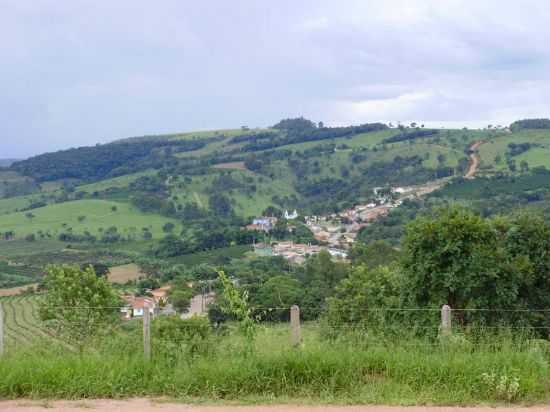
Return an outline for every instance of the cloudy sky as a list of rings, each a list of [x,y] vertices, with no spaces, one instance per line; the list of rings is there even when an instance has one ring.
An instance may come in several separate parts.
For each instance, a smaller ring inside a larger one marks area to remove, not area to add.
[[[386,121],[418,121],[434,126],[477,126],[508,123],[523,117],[550,117],[550,8],[546,1],[468,0],[356,0],[279,0],[270,2],[253,0],[115,0],[0,0],[0,158],[28,156],[46,151],[110,141],[121,137],[203,129],[271,125],[281,118],[301,115],[331,125]]]

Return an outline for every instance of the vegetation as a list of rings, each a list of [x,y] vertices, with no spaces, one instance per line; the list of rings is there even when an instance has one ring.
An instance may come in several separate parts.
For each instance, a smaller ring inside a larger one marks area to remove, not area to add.
[[[176,265],[156,267],[157,261],[141,263],[151,278],[172,282],[171,297],[181,309],[192,295],[206,286],[216,291],[217,299],[210,309],[209,318],[182,320],[176,317],[158,317],[152,324],[152,362],[144,360],[141,345],[141,322],[121,322],[108,308],[117,307],[111,288],[91,270],[63,267],[51,270],[42,299],[42,308],[67,307],[73,310],[51,313],[60,323],[84,322],[87,340],[76,350],[71,344],[79,339],[58,339],[64,335],[49,335],[47,324],[27,315],[35,306],[18,307],[18,303],[35,301],[36,297],[1,299],[8,321],[8,339],[24,339],[25,345],[11,346],[0,364],[0,397],[101,397],[146,395],[215,399],[276,399],[315,398],[326,402],[405,403],[468,404],[475,402],[547,402],[549,348],[546,334],[549,327],[540,309],[547,307],[550,227],[540,216],[528,214],[486,218],[455,205],[415,219],[406,226],[401,251],[381,242],[354,247],[351,265],[332,261],[327,252],[310,257],[303,266],[294,266],[280,258],[242,259],[190,268]],[[288,311],[292,303],[301,306],[304,323],[302,345],[292,348],[289,334]],[[452,335],[440,335],[440,305],[449,303],[454,309]],[[76,309],[100,307],[107,311],[92,311],[93,325],[111,325],[107,328],[87,329],[88,320]],[[380,260],[379,253],[389,254],[386,263]],[[139,375],[149,379],[130,380]]]
[[[97,276],[92,266],[89,266],[83,270],[77,267],[65,266],[51,266],[43,282],[46,292],[40,306],[40,317],[56,334],[65,338],[69,343],[78,344],[81,350],[84,344],[97,335],[108,331],[108,326],[114,323],[118,318],[120,303],[120,299],[106,278]]]
[[[243,338],[233,332],[215,336],[217,345],[212,345],[211,332],[201,324],[181,326],[179,320],[161,319],[153,327],[153,362],[146,362],[140,349],[139,327],[96,343],[94,350],[86,350],[80,354],[50,345],[31,346],[5,356],[0,363],[0,395],[5,398],[87,398],[147,396],[166,396],[186,399],[256,401],[300,401],[314,399],[318,402],[336,403],[415,404],[422,403],[467,405],[480,402],[499,403],[517,402],[542,403],[547,401],[547,352],[535,344],[500,336],[467,348],[458,343],[448,346],[404,335],[398,340],[378,340],[345,332],[334,342],[320,337],[315,326],[306,326],[303,331],[304,343],[300,348],[291,348],[287,327],[260,327],[251,352],[243,352]],[[440,390],[443,381],[447,390]],[[135,379],[136,375],[148,378]]]

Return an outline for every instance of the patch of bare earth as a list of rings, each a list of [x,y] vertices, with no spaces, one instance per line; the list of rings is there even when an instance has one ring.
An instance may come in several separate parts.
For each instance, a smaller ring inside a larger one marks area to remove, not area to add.
[[[29,284],[22,286],[17,287],[7,288],[0,289],[0,297],[4,297],[17,295],[31,287],[34,289],[39,285],[36,283],[32,283],[34,284]]]
[[[485,142],[482,141],[475,141],[468,149],[472,152],[469,157],[470,157],[470,164],[467,172],[464,177],[468,179],[470,179],[474,178],[480,163],[480,158],[478,153],[476,152],[479,147]]]
[[[222,163],[214,165],[211,167],[218,169],[233,169],[244,170],[248,170],[246,167],[244,162],[230,162],[226,163]]]
[[[28,401],[24,400],[6,401],[0,401],[0,412],[42,412],[49,410],[60,412],[94,411],[101,412],[154,412],[158,411],[165,412],[509,412],[513,411],[524,412],[550,412],[550,406],[518,407],[425,407],[421,406],[415,407],[383,406],[305,406],[283,405],[233,406],[223,405],[215,406],[191,405],[172,403],[147,399],[134,399],[130,400],[93,400],[71,401]]]
[[[124,284],[130,280],[135,280],[145,276],[145,275],[136,264],[127,264],[125,265],[117,266],[110,268],[108,278],[108,280],[112,283]]]

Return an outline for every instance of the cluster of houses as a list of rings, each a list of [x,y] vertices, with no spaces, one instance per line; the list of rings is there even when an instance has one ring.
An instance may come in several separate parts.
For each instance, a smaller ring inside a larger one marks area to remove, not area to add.
[[[151,296],[143,296],[125,295],[122,297],[126,304],[121,309],[122,317],[125,319],[131,319],[137,317],[142,317],[147,309],[149,310],[150,314],[155,315],[160,313],[163,308],[165,308],[168,302],[168,293],[170,285],[149,291]]]
[[[251,224],[247,225],[245,229],[250,230],[260,231],[268,233],[274,228],[278,221],[278,218],[271,216],[267,217],[261,216],[263,217],[258,217],[253,219]],[[283,215],[284,219],[289,220],[293,220],[299,217],[297,210],[290,212],[287,210],[285,210]]]
[[[160,288],[149,291],[148,296],[142,296],[126,295],[122,297],[126,304],[121,309],[122,318],[126,320],[143,317],[146,310],[148,310],[151,316],[162,315],[172,315],[177,314],[168,302],[168,293],[171,286],[165,286]],[[191,299],[189,308],[186,312],[181,314],[181,319],[187,319],[196,316],[202,316],[206,314],[208,305],[215,299],[215,293],[209,292],[210,293],[200,294],[195,296]]]
[[[405,199],[423,196],[441,187],[442,182],[431,182],[423,185],[407,187],[384,188],[378,187],[373,189],[373,200],[365,204],[360,204],[341,212],[323,216],[305,216],[305,223],[320,245],[300,244],[289,242],[278,242],[271,245],[260,243],[254,245],[255,252],[260,255],[281,256],[290,261],[298,264],[303,263],[308,256],[318,253],[322,250],[327,250],[336,259],[347,259],[347,251],[354,243],[360,230],[371,223],[389,214],[392,209],[400,206]],[[248,225],[247,229],[269,232],[277,222],[277,218],[271,217],[260,217],[253,220],[252,224]],[[294,219],[299,216],[296,210],[290,213],[286,210],[283,216],[287,219]]]

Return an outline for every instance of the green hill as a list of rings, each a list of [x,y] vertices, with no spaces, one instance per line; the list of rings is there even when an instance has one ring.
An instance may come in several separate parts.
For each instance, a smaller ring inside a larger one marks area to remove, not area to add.
[[[380,123],[330,128],[300,118],[284,120],[270,128],[219,130],[130,138],[103,145],[71,149],[32,157],[0,170],[0,238],[29,239],[28,249],[39,248],[42,242],[60,242],[78,244],[81,249],[108,245],[112,249],[144,253],[170,232],[184,240],[183,253],[250,242],[241,229],[253,216],[296,208],[301,215],[330,213],[373,200],[373,188],[418,185],[442,178],[449,178],[454,183],[433,196],[432,204],[443,201],[468,198],[463,194],[480,188],[462,180],[470,165],[471,145],[478,141],[479,168],[475,170],[475,177],[491,178],[526,176],[539,167],[550,167],[550,130],[545,122],[518,122],[508,129],[471,130],[461,129],[449,130],[408,127],[391,128]],[[539,173],[533,184],[538,185],[547,177]],[[528,197],[533,190],[530,182]]]

